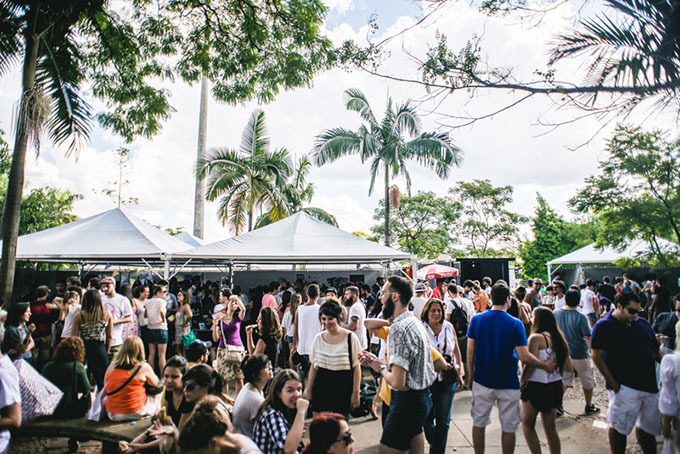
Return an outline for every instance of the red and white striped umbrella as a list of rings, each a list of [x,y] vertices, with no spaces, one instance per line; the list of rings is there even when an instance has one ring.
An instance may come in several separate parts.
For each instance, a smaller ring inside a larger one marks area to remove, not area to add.
[[[426,280],[455,277],[458,276],[458,269],[447,266],[438,264],[432,264],[419,269],[418,268],[417,274],[417,278],[421,280]]]

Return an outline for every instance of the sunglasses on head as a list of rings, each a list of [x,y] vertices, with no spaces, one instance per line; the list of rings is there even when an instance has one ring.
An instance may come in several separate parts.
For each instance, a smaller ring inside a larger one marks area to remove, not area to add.
[[[341,441],[345,443],[346,446],[348,446],[353,442],[351,430],[350,430],[344,434],[338,441],[339,442]]]

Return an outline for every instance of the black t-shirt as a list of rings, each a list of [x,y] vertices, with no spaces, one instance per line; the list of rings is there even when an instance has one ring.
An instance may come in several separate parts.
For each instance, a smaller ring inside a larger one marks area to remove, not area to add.
[[[603,284],[598,287],[598,293],[602,296],[606,297],[608,299],[612,302],[614,302],[616,295],[616,288],[611,285],[607,284]]]
[[[658,392],[655,369],[655,356],[659,349],[659,345],[651,326],[645,319],[638,317],[629,327],[615,318],[612,313],[605,318],[601,319],[595,324],[592,331],[591,344],[592,349],[604,350],[604,360],[614,378],[622,385],[641,391],[654,393]],[[611,390],[611,386],[607,382],[607,388]]]
[[[179,422],[182,414],[187,413],[191,413],[194,407],[194,403],[188,403],[183,395],[179,408],[175,409],[173,401],[172,393],[168,393],[165,397],[167,414],[172,420],[176,427],[179,427]]]

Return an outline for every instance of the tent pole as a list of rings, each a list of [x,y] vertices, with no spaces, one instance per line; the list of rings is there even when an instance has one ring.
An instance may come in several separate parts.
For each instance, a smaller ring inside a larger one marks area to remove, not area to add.
[[[411,256],[411,263],[412,279],[412,283],[414,287],[417,282],[417,278],[418,264],[417,259],[415,256]]]
[[[548,284],[549,286],[552,282],[552,278],[551,271],[552,273],[551,266],[548,262],[547,266],[548,276]]]
[[[232,290],[233,290],[234,285],[233,284],[233,263],[231,262],[229,262],[229,266],[228,270],[229,276],[229,285]]]
[[[170,261],[167,257],[164,262],[164,266],[163,279],[167,281],[169,279],[170,271]]]

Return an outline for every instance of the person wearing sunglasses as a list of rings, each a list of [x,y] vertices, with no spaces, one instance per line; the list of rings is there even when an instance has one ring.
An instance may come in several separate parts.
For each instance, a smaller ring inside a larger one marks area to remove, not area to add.
[[[634,292],[623,292],[615,299],[616,309],[605,318],[599,320],[593,327],[591,341],[593,361],[606,380],[609,394],[609,439],[612,452],[616,454],[625,452],[627,436],[635,425],[637,440],[644,454],[656,452],[656,436],[661,434],[662,426],[661,415],[659,411],[659,396],[655,370],[655,361],[661,361],[660,347],[652,328],[645,318],[637,316],[642,310],[639,298]]]
[[[219,397],[226,402],[233,405],[233,400],[223,393],[224,387],[224,380],[220,374],[211,367],[205,364],[198,364],[188,370],[186,374],[182,376],[183,390],[186,401],[191,404],[195,404],[208,395],[214,395]]]
[[[354,439],[347,421],[345,417],[337,413],[323,412],[314,417],[309,426],[310,440],[301,454],[341,454],[352,453],[354,449]]]

